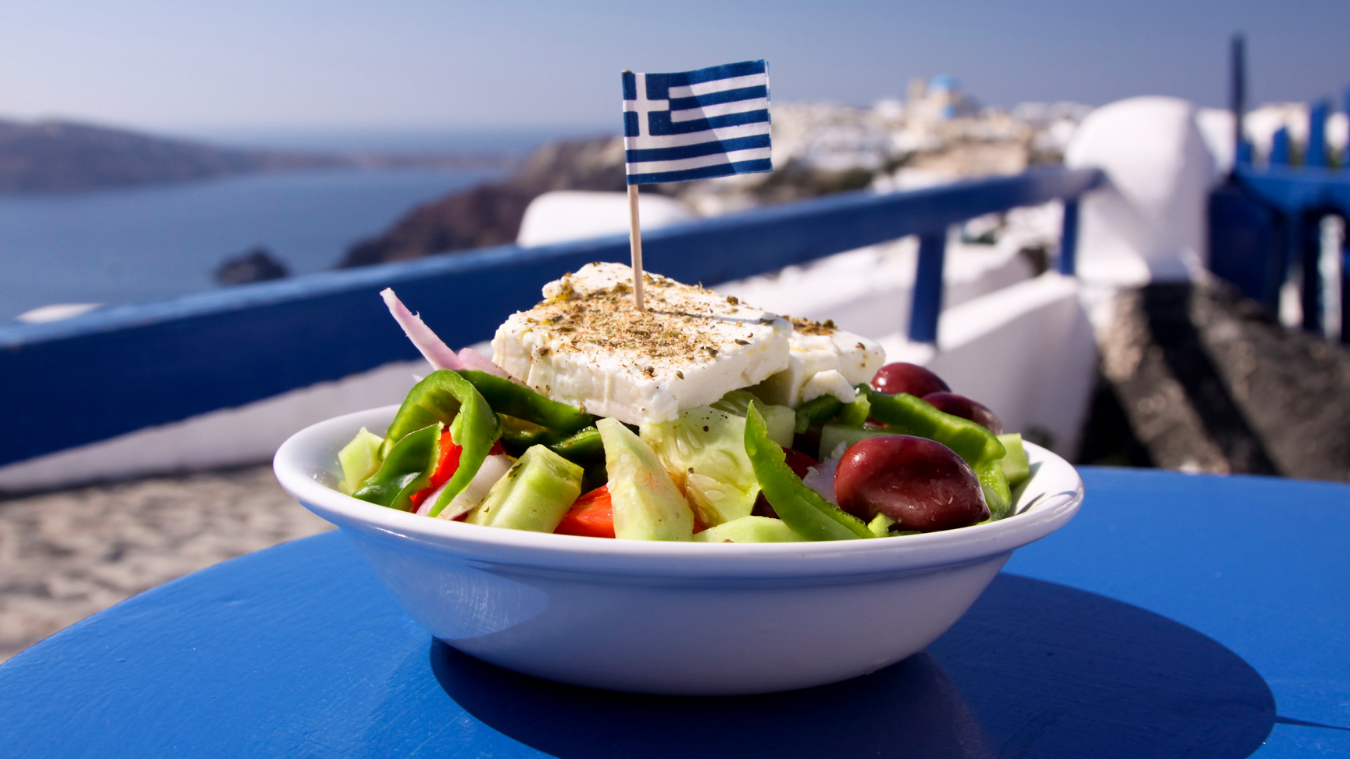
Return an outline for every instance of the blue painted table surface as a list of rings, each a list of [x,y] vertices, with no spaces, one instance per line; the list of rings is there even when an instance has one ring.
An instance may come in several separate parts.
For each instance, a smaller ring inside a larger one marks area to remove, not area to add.
[[[539,681],[485,665],[434,641],[396,607],[342,536],[329,533],[236,559],[141,594],[43,641],[0,667],[0,756],[261,757],[913,756],[952,757],[1350,757],[1350,486],[1274,479],[1087,468],[1087,503],[1067,528],[1019,552],[966,616],[924,652],[869,676],[806,691],[742,698],[660,698],[591,691]]]

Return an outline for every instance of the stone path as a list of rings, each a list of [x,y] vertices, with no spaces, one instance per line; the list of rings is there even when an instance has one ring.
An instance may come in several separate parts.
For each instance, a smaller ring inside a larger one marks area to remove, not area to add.
[[[1280,327],[1274,316],[1217,282],[1203,281],[1195,284],[1161,283],[1120,294],[1112,326],[1099,334],[1103,373],[1118,398],[1134,434],[1156,466],[1187,471],[1262,474],[1350,482],[1350,350],[1309,334]]]
[[[212,564],[279,543],[325,531],[331,527],[304,509],[280,488],[267,464],[241,469],[155,478],[0,500],[0,662],[64,627],[137,593]]]

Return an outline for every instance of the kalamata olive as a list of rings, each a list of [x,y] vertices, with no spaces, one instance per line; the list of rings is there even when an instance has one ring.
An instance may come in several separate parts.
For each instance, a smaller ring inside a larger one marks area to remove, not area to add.
[[[892,435],[867,438],[851,446],[845,453],[836,470],[834,486],[839,507],[860,518],[868,521],[881,512],[896,521],[899,529],[929,532],[973,525],[988,518],[990,514],[980,483],[970,466],[950,449],[937,442],[912,436]]]
[[[997,436],[1003,433],[1003,426],[1001,421],[993,411],[979,402],[958,394],[947,392],[935,392],[921,397],[924,401],[932,405],[942,412],[966,419],[981,425]]]
[[[950,391],[949,386],[939,377],[927,368],[914,364],[898,362],[885,365],[874,376],[870,384],[875,390],[892,395],[906,393],[920,397],[936,392]]]

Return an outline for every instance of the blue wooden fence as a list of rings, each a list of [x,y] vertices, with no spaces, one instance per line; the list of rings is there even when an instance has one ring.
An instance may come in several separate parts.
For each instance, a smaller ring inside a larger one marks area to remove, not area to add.
[[[1214,192],[1210,205],[1211,270],[1236,284],[1244,293],[1275,308],[1281,286],[1296,272],[1300,273],[1300,295],[1303,329],[1318,333],[1323,332],[1324,312],[1320,228],[1321,220],[1330,215],[1350,220],[1350,172],[1343,166],[1334,169],[1325,125],[1333,109],[1328,99],[1309,104],[1309,130],[1300,165],[1294,165],[1294,147],[1288,127],[1275,131],[1265,167],[1253,163],[1253,149],[1241,127],[1246,106],[1244,53],[1241,37],[1233,40],[1231,109],[1234,115],[1236,145],[1234,170],[1228,183]],[[1343,241],[1339,276],[1341,340],[1350,344],[1350,245]],[[1350,116],[1350,88],[1345,93],[1345,112]]]
[[[233,407],[418,355],[387,314],[377,291],[389,285],[425,312],[427,323],[453,346],[488,340],[505,315],[537,303],[542,284],[592,261],[627,261],[627,238],[605,239],[527,249],[507,246],[208,292],[156,303],[110,307],[60,322],[0,327],[0,465],[225,408]],[[1060,199],[1068,205],[1061,269],[1072,273],[1077,198],[1103,181],[1100,171],[1047,169],[896,194],[853,193],[769,208],[650,232],[644,235],[645,258],[651,270],[688,282],[718,283],[909,235],[923,240],[909,333],[918,340],[935,340],[941,300],[942,262],[946,228],[976,216]]]

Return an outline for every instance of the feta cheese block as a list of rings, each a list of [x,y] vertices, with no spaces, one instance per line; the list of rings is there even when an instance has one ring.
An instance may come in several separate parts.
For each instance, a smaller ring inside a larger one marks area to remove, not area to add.
[[[737,299],[650,273],[644,274],[645,312],[634,308],[631,268],[619,263],[592,263],[543,287],[544,300],[529,311],[515,313],[499,327],[492,341],[494,363],[519,380],[552,399],[579,406],[587,412],[631,424],[658,423],[676,419],[680,411],[713,403],[730,391],[754,385],[787,368],[793,324],[783,318],[739,303]]]
[[[791,337],[788,367],[752,389],[755,394],[769,403],[796,408],[805,402],[826,395],[832,395],[847,404],[856,398],[855,385],[868,383],[885,362],[885,351],[880,345],[868,339],[836,328],[831,320],[821,323],[786,316],[795,327]]]

